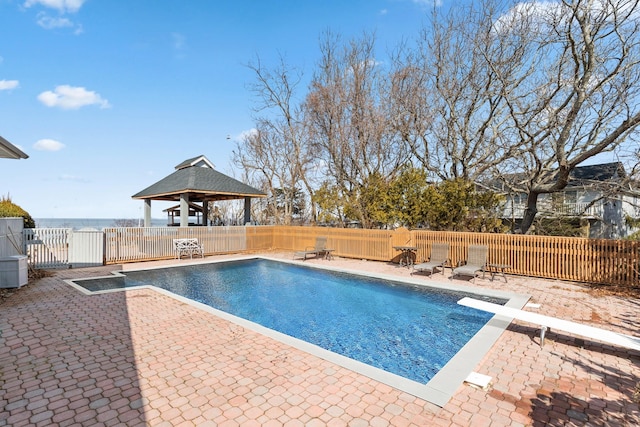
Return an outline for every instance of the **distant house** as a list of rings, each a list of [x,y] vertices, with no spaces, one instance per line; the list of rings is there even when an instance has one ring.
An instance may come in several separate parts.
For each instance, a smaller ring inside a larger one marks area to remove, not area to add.
[[[538,217],[578,217],[589,221],[589,237],[614,239],[626,237],[637,230],[626,224],[625,217],[640,218],[640,183],[629,180],[623,165],[619,162],[576,167],[571,173],[569,183],[561,193],[541,194],[538,200]],[[492,190],[503,193],[507,198],[501,209],[501,216],[505,222],[517,225],[521,222],[526,207],[527,193],[515,193],[507,190],[507,186],[494,182],[489,186]],[[516,181],[518,176],[506,177]]]
[[[0,136],[0,158],[19,159],[25,159],[29,157],[29,156],[19,149],[19,148],[12,144],[4,138]]]

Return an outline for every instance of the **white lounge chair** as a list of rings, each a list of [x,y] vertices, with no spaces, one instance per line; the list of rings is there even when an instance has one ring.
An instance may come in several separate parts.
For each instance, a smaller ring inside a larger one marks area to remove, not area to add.
[[[511,318],[520,320],[541,326],[540,344],[542,348],[544,341],[546,331],[551,328],[578,335],[594,340],[635,350],[640,352],[640,338],[598,328],[552,317],[487,302],[466,297],[456,302],[459,304]]]

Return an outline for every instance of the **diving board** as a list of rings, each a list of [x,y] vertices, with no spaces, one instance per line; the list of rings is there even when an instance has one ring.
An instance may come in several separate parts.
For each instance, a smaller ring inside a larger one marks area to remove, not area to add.
[[[547,330],[551,328],[582,336],[590,339],[640,351],[640,338],[639,338],[565,320],[491,303],[467,297],[464,297],[456,303],[469,307],[520,320],[530,323],[536,324],[541,326],[541,347],[544,343],[544,337]]]

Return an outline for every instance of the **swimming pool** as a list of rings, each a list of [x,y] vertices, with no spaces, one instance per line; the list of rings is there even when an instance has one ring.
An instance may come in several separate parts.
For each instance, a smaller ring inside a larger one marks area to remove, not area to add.
[[[452,359],[492,319],[490,314],[457,305],[456,301],[470,293],[457,290],[430,287],[379,277],[369,277],[258,258],[229,262],[128,272],[123,276],[74,281],[90,292],[96,292],[143,286],[153,286],[206,305],[340,355],[418,384],[424,385],[431,382]],[[508,298],[494,295],[481,297],[491,302],[505,303]]]

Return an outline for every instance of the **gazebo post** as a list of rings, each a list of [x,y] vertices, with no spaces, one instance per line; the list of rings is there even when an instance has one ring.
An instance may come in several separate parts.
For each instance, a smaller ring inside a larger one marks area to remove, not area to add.
[[[250,224],[251,220],[251,198],[246,196],[244,199],[244,225]]]
[[[189,218],[189,193],[180,193],[180,227],[188,227],[189,223],[188,224]]]
[[[145,199],[144,202],[144,227],[151,227],[151,199]]]
[[[202,203],[202,226],[208,226],[208,219],[209,213],[208,209],[209,205],[207,200],[205,198]]]

